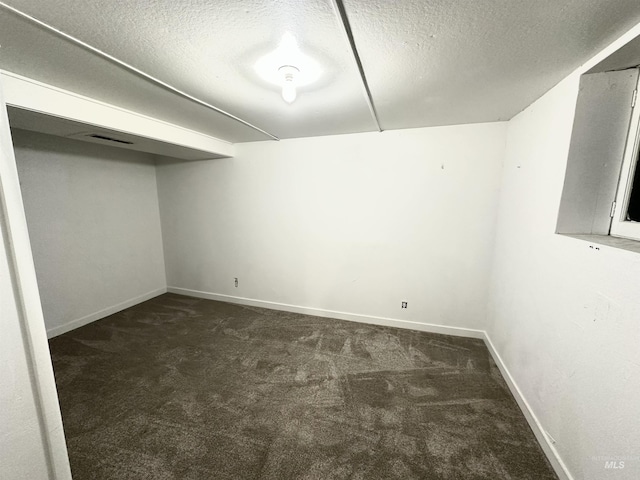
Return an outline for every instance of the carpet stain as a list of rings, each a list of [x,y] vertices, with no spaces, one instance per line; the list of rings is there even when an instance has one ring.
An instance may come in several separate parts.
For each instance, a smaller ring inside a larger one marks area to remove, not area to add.
[[[349,480],[424,479],[444,480],[487,479],[534,480],[557,479],[483,342],[479,340],[376,326],[166,294],[50,340],[50,345],[74,480],[174,479]]]

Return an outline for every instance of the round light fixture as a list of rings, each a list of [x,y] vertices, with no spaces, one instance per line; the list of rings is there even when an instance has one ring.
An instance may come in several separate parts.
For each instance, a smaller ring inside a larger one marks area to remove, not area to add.
[[[301,52],[292,34],[286,32],[276,50],[260,58],[254,65],[254,69],[263,79],[272,84],[277,85],[282,89],[282,97],[287,103],[291,103],[296,99],[297,89],[317,81],[321,74],[321,68],[317,62]]]

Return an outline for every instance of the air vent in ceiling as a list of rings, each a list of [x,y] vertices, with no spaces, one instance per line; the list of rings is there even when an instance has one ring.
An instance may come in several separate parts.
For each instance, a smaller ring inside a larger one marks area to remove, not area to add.
[[[133,143],[134,142],[114,138],[98,134],[87,134],[86,137],[88,137],[106,141],[115,142],[121,144],[132,145]]]

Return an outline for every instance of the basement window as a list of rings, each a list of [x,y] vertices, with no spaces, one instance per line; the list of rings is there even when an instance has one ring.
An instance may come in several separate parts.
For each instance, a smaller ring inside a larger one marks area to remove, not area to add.
[[[593,241],[635,250],[640,249],[640,244],[630,247],[625,239],[640,240],[640,167],[636,168],[638,160],[640,133],[640,108],[635,108],[640,74],[638,67],[620,70],[589,72],[581,77],[578,97],[556,232]]]
[[[634,108],[631,119],[618,189],[614,205],[610,233],[613,236],[631,239],[640,240],[640,168],[638,168],[638,161],[640,150],[640,108]],[[637,105],[637,92],[634,99]],[[634,91],[638,92],[638,85]]]
[[[640,188],[638,188],[640,183],[640,169],[637,169],[637,158],[635,164],[634,170],[635,169],[634,177],[629,196],[628,208],[625,217],[627,221],[636,222],[640,222]]]

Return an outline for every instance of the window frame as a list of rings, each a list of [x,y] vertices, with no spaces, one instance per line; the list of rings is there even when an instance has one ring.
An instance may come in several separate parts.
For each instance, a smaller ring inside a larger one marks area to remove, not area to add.
[[[631,221],[626,219],[627,212],[632,189],[635,172],[639,167],[638,162],[640,159],[640,109],[638,103],[638,91],[640,87],[640,76],[634,91],[634,103],[631,116],[629,130],[625,147],[623,160],[614,204],[612,210],[612,218],[609,235],[614,237],[618,237],[640,241],[640,222]],[[640,191],[635,193],[640,195]]]

